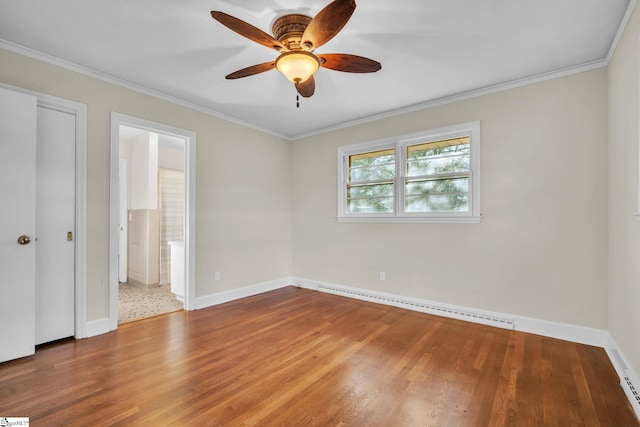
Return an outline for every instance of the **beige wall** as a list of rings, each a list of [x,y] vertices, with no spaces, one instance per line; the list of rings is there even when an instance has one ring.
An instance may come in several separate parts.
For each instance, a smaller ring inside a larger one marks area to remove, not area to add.
[[[488,95],[324,134],[292,143],[167,102],[0,49],[0,82],[88,104],[88,240],[87,264],[88,320],[108,317],[109,144],[110,112],[114,111],[193,131],[197,133],[197,297],[293,275],[299,277],[547,320],[610,330],[638,373],[640,369],[640,342],[635,331],[640,330],[640,238],[640,222],[636,217],[638,187],[638,37],[640,30],[637,11],[608,70],[602,69]],[[336,147],[475,120],[482,121],[482,222],[478,224],[396,224],[340,223],[336,222]],[[213,271],[221,271],[222,281],[213,282]],[[379,281],[378,272],[386,271],[387,281]]]
[[[149,132],[145,132],[127,141],[129,158],[128,167],[128,209],[158,209],[158,148],[158,134]],[[120,146],[124,145],[121,140]]]
[[[603,329],[607,329],[607,143],[606,70],[601,69],[492,94],[308,138],[293,145],[293,172],[294,228],[293,261],[295,277],[350,286],[476,308]],[[436,128],[475,120],[481,120],[481,190],[483,219],[480,224],[423,224],[337,223],[336,218],[337,146]],[[379,271],[386,272],[386,281],[379,281]]]
[[[167,147],[160,145],[158,152],[158,168],[165,168],[175,170],[184,170],[184,149],[180,148]]]
[[[608,69],[609,113],[610,223],[609,330],[636,372],[640,373],[640,217],[633,216],[638,212],[639,178],[638,164],[639,160],[639,90],[640,8],[636,7]]]
[[[197,132],[197,190],[196,253],[197,297],[289,276],[291,271],[291,200],[289,164],[290,146],[289,142],[155,98],[0,49],[0,82],[88,104],[87,191],[87,320],[103,319],[109,317],[108,296],[109,223],[109,173],[110,115],[113,111]],[[213,282],[213,271],[221,272],[222,281]]]

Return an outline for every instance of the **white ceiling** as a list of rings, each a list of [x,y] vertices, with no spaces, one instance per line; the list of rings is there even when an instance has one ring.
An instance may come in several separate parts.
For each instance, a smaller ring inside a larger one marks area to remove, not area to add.
[[[315,16],[330,0],[96,0],[0,0],[0,46],[20,51],[23,47],[54,58],[125,81],[206,111],[281,136],[292,139],[410,108],[415,108],[446,98],[554,72],[595,67],[604,65],[631,0],[359,0],[357,9],[343,30],[315,53],[350,53],[375,59],[382,64],[382,70],[372,74],[352,74],[322,69],[316,74],[316,93],[296,108],[296,92],[292,84],[276,70],[237,80],[225,80],[224,76],[241,68],[275,59],[278,53],[238,35],[211,18],[210,10],[219,10],[237,17],[269,33],[276,17],[292,12]]]

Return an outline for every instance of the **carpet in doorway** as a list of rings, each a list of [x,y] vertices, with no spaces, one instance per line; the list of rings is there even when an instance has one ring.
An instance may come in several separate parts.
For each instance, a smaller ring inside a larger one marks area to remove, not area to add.
[[[118,323],[121,324],[176,311],[183,309],[183,304],[171,293],[169,284],[145,290],[128,283],[119,283],[119,315]]]

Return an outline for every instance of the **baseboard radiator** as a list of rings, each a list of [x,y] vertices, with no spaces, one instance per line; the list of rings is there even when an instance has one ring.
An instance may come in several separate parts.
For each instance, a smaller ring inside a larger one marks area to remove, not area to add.
[[[498,327],[505,329],[514,329],[514,319],[501,318],[477,312],[467,311],[449,307],[406,299],[399,297],[381,294],[370,293],[352,289],[348,289],[321,284],[316,288],[320,291],[334,294],[347,296],[353,298],[390,305],[411,310],[462,320]]]
[[[362,291],[357,289],[323,284],[315,282],[309,288],[324,292],[348,297],[407,309],[462,320],[513,330],[515,326],[515,319],[505,318],[471,310],[465,310],[458,307],[449,307],[427,301],[414,300],[409,298],[381,293]],[[608,348],[607,353],[617,372],[620,379],[620,384],[637,415],[640,417],[640,391],[638,387],[637,380],[615,348]]]
[[[640,418],[640,393],[633,383],[629,375],[626,372],[622,380],[622,386],[629,399],[634,406],[634,409]]]
[[[631,372],[620,353],[614,345],[607,348],[607,352],[612,363],[620,379],[620,384],[628,399],[639,418],[640,418],[640,389],[638,389],[634,383],[634,378],[636,378]]]

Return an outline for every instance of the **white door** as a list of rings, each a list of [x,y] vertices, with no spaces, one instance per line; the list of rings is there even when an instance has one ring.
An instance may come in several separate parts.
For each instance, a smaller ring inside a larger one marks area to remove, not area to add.
[[[32,240],[35,236],[36,166],[36,133],[37,103],[36,97],[0,88],[0,169],[2,173],[0,182],[0,362],[30,355],[35,352],[35,244]]]
[[[36,190],[36,325],[35,331],[36,345],[72,336],[75,332],[75,148],[76,115],[42,107],[37,109]]]
[[[119,269],[119,282],[127,282],[128,276],[128,205],[128,159],[120,157],[119,160],[119,211],[119,251],[118,255]]]

